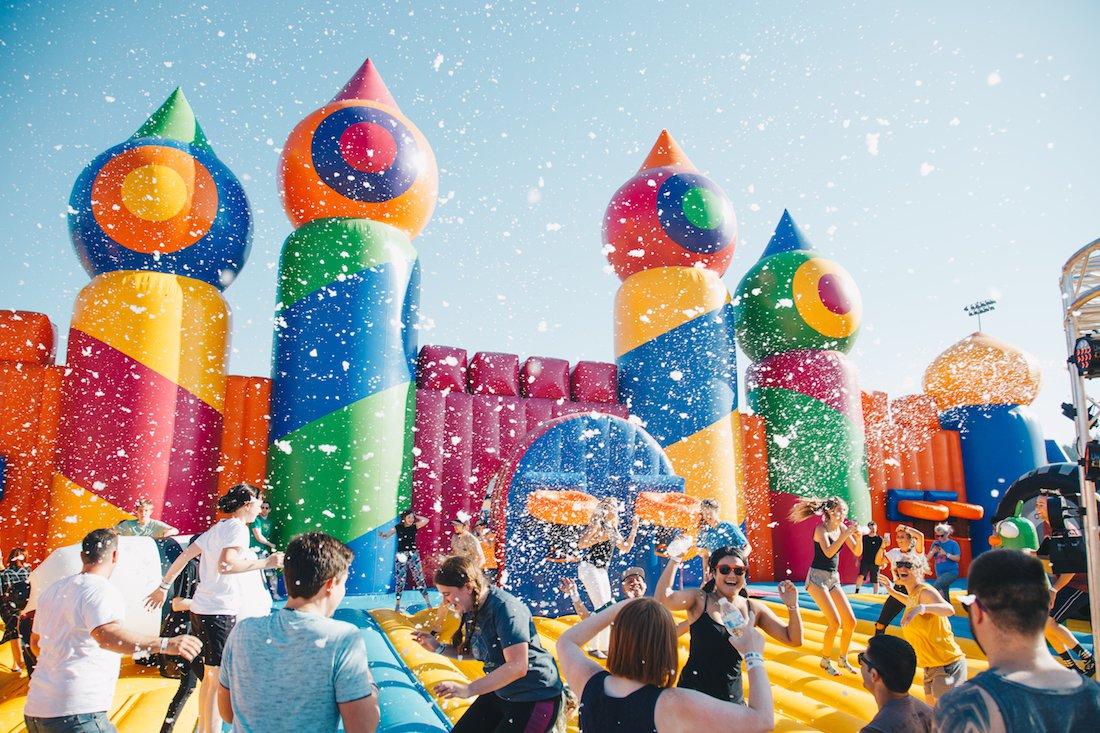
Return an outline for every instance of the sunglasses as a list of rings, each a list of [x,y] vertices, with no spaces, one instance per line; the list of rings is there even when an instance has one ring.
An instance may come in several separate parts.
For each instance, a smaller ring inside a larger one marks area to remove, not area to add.
[[[871,662],[864,652],[859,652],[857,655],[857,662],[861,665],[865,665],[868,669],[872,669],[877,671],[877,667]]]
[[[899,561],[895,563],[895,567],[899,568],[910,569],[914,568],[914,563],[907,561]]]
[[[745,575],[746,569],[744,566],[732,566],[726,565],[724,566],[719,566],[715,569],[719,574],[724,576],[729,574],[732,571],[735,575],[740,577]]]

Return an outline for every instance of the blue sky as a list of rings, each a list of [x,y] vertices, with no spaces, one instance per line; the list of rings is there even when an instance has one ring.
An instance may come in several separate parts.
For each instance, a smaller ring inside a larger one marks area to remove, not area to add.
[[[864,386],[900,395],[918,390],[924,366],[940,351],[975,328],[961,306],[988,296],[1000,300],[984,330],[1034,352],[1044,367],[1044,388],[1035,408],[1053,436],[1067,440],[1072,428],[1056,408],[1068,393],[1057,279],[1065,257],[1100,234],[1100,146],[1095,145],[1095,120],[1100,118],[1100,70],[1094,48],[1100,5],[1088,2],[610,3],[288,3],[157,2],[4,3],[0,26],[0,306],[45,311],[65,333],[76,293],[89,281],[71,248],[63,214],[77,173],[99,152],[129,136],[177,85],[183,86],[219,157],[240,177],[253,205],[256,226],[251,258],[226,295],[233,312],[233,373],[268,374],[277,253],[290,228],[274,188],[279,148],[294,124],[330,98],[368,55],[374,59],[398,103],[431,141],[440,165],[440,205],[416,244],[424,263],[422,342],[577,359],[612,358],[612,300],[619,283],[600,253],[601,216],[613,191],[633,174],[662,127],[668,127],[698,167],[726,190],[740,221],[740,242],[726,281],[731,290],[758,256],[786,207],[819,249],[849,268],[863,292],[866,324],[854,352]]]

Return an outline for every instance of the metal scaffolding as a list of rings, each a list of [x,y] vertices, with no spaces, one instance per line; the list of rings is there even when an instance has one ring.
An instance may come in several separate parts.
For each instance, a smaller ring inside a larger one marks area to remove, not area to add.
[[[1085,513],[1084,531],[1087,554],[1087,578],[1090,601],[1090,619],[1094,641],[1100,637],[1100,530],[1098,524],[1095,482],[1087,480],[1084,462],[1087,444],[1090,439],[1088,399],[1085,378],[1080,374],[1074,359],[1075,344],[1080,337],[1088,335],[1100,336],[1100,238],[1080,249],[1068,259],[1062,270],[1060,282],[1068,358],[1067,365],[1070,378],[1072,400],[1076,413],[1077,439],[1081,500]]]

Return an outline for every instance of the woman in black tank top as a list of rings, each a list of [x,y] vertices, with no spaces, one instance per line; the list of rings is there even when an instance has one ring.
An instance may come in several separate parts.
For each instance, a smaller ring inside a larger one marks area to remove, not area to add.
[[[858,668],[850,664],[847,658],[850,641],[855,629],[856,620],[849,601],[842,587],[838,570],[839,553],[846,545],[858,558],[862,553],[862,538],[857,524],[843,524],[848,512],[848,504],[838,496],[825,499],[801,499],[790,509],[789,518],[791,522],[800,522],[817,515],[822,517],[822,523],[813,529],[813,558],[806,580],[806,588],[826,619],[827,625],[823,640],[821,666],[830,676],[840,675],[832,659],[836,634],[840,631],[840,650],[836,664],[852,673],[858,673]]]
[[[676,677],[677,653],[676,631],[671,613],[654,599],[644,597],[618,603],[590,616],[561,635],[557,644],[559,665],[571,688],[581,693],[579,719],[581,733],[678,733],[695,730],[704,725],[716,730],[736,730],[740,733],[771,730],[774,724],[771,691],[762,659],[763,637],[752,627],[732,641],[734,652],[745,657],[750,684],[748,705],[736,705],[711,698],[696,691],[672,687]],[[581,648],[592,636],[613,623],[606,671],[588,657]]]
[[[765,603],[740,595],[747,582],[747,561],[741,548],[723,547],[711,553],[708,563],[712,578],[702,589],[671,592],[672,581],[681,562],[679,558],[671,558],[658,583],[654,596],[671,610],[687,610],[690,623],[689,656],[679,678],[678,687],[700,691],[713,698],[743,704],[742,657],[731,644],[731,635],[722,621],[722,613],[719,607],[723,600],[734,605],[744,618],[753,618],[755,624],[776,640],[795,648],[802,644],[802,625],[796,589],[789,580],[779,584],[780,596],[788,609],[789,619],[785,624]]]
[[[601,609],[612,601],[612,596],[608,571],[615,549],[625,554],[633,548],[639,522],[638,516],[634,517],[629,535],[624,539],[620,533],[618,512],[619,506],[617,498],[609,497],[600,501],[591,518],[588,526],[577,542],[583,557],[578,567],[578,575],[590,598],[594,610]],[[610,635],[606,631],[596,635],[591,652],[598,659],[606,659]]]

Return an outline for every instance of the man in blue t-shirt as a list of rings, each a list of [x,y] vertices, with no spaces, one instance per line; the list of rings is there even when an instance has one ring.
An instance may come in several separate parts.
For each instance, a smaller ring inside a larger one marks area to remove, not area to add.
[[[751,553],[751,547],[745,535],[739,527],[729,522],[719,520],[719,503],[712,499],[706,499],[701,502],[699,528],[696,540],[696,547],[702,557],[704,572],[707,573],[707,564],[711,553],[719,548],[727,546],[737,547],[742,549],[746,557]]]
[[[265,617],[245,619],[237,623],[228,638],[222,658],[218,704],[222,718],[231,724],[233,733],[290,733],[300,731],[335,732],[341,722],[348,733],[375,733],[380,717],[377,689],[370,674],[364,640],[354,625],[330,618],[343,599],[353,551],[323,532],[310,532],[292,539],[285,553],[283,570],[289,597],[285,607]]]
[[[935,538],[928,552],[928,557],[935,565],[936,578],[932,585],[945,599],[950,599],[949,592],[951,584],[959,578],[959,560],[961,552],[960,544],[952,539],[953,529],[949,524],[944,523],[935,525],[934,532]]]

